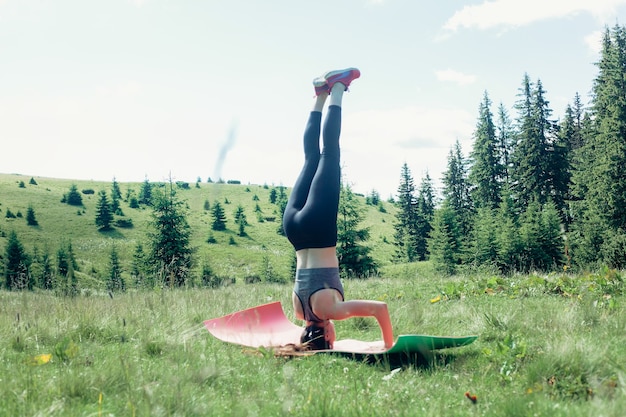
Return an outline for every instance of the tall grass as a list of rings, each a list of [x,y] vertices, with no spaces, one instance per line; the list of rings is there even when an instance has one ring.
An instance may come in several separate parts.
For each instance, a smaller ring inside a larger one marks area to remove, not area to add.
[[[372,363],[360,358],[320,354],[308,357],[276,358],[270,351],[246,349],[215,340],[202,326],[203,320],[271,301],[281,301],[291,320],[290,285],[241,283],[218,289],[129,292],[112,297],[97,292],[73,298],[59,298],[43,292],[0,292],[0,416],[109,416],[249,416],[443,416],[622,416],[626,407],[626,373],[624,367],[626,318],[623,293],[618,285],[611,294],[602,285],[613,272],[587,276],[520,276],[498,281],[489,276],[458,276],[446,281],[427,272],[428,265],[406,266],[404,272],[415,271],[416,275],[345,281],[348,298],[384,299],[389,305],[396,334],[480,335],[474,344],[433,354],[424,361],[398,362],[390,359]],[[352,319],[336,323],[339,338],[380,339],[379,329],[371,319]],[[567,294],[553,289],[567,279],[570,283]],[[36,359],[43,354],[52,354],[48,364]],[[475,404],[465,396],[476,396]]]

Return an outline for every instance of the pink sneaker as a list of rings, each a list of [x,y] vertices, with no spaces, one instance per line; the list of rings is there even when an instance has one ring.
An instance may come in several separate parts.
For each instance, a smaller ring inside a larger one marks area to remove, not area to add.
[[[330,89],[326,80],[323,76],[319,77],[318,77],[313,80],[313,84],[315,91],[315,96],[318,96],[323,93],[330,93]]]
[[[346,69],[330,71],[324,74],[323,78],[325,79],[328,85],[328,89],[331,90],[335,83],[339,82],[344,85],[346,90],[347,90],[350,85],[352,81],[360,77],[360,71],[356,68],[348,68]]]

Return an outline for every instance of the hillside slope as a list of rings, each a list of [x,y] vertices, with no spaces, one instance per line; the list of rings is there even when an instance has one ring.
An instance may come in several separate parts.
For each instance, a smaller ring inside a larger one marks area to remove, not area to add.
[[[111,249],[114,245],[118,252],[123,270],[128,272],[136,246],[140,243],[147,249],[151,209],[142,206],[138,209],[130,208],[126,196],[139,194],[142,183],[118,183],[124,200],[120,203],[124,216],[115,219],[130,219],[134,227],[128,228],[115,227],[112,231],[100,232],[95,224],[96,208],[99,190],[105,190],[110,199],[111,182],[59,179],[12,174],[0,174],[0,256],[4,256],[8,234],[14,230],[29,254],[46,252],[54,256],[61,245],[71,243],[79,268],[79,278],[100,285],[106,276]],[[191,242],[195,250],[194,259],[197,271],[206,263],[217,275],[241,280],[261,273],[262,268],[271,267],[274,274],[283,277],[289,277],[294,254],[293,250],[286,238],[277,233],[280,223],[278,207],[270,202],[270,193],[274,186],[206,183],[192,184],[187,188],[177,188],[177,197],[188,205],[187,220],[192,229]],[[366,216],[360,227],[370,227],[371,236],[368,244],[372,249],[372,256],[381,265],[388,264],[393,252],[393,226],[395,209],[392,204],[384,202],[385,213],[375,207],[366,205],[364,197],[358,197]],[[211,208],[216,201],[221,203],[227,218],[227,230],[222,232],[211,231],[212,216],[210,210],[206,210],[207,201]],[[237,236],[237,226],[234,222],[234,211],[239,204],[243,207],[249,224],[246,228],[247,237]],[[83,199],[83,207],[64,204],[62,199],[75,184]],[[38,226],[27,226],[26,217],[28,206],[33,207]],[[6,218],[7,210],[14,214],[16,218]],[[255,209],[258,203],[262,216],[257,216]],[[206,243],[210,235],[217,243]]]

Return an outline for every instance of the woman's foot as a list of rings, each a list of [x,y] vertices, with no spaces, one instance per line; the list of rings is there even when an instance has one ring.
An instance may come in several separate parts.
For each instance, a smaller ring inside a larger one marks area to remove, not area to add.
[[[348,89],[352,81],[360,77],[360,71],[356,68],[347,68],[345,69],[330,71],[324,74],[322,78],[326,80],[329,90],[331,90],[335,84],[340,83],[344,86],[344,90]]]
[[[322,94],[328,94],[330,93],[330,89],[328,84],[326,80],[323,76],[319,77],[318,77],[313,80],[313,84],[315,92],[315,96],[319,96]]]

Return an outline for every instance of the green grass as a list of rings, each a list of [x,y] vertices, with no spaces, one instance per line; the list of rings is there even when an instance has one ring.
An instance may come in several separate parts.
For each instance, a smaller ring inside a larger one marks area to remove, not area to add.
[[[271,301],[281,301],[293,321],[290,284],[245,284],[245,278],[259,274],[266,258],[278,276],[289,277],[293,251],[286,239],[276,233],[280,221],[269,199],[270,187],[255,185],[200,184],[177,193],[187,204],[197,268],[207,262],[219,276],[236,279],[236,284],[224,288],[141,291],[133,290],[110,297],[102,290],[112,245],[118,250],[126,279],[136,243],[146,244],[150,209],[132,209],[123,201],[122,208],[135,227],[102,233],[95,227],[95,208],[99,189],[110,190],[111,183],[35,178],[39,185],[29,185],[30,176],[0,175],[0,257],[3,253],[7,234],[14,229],[28,252],[47,250],[54,256],[59,246],[71,241],[79,266],[80,286],[91,288],[75,298],[62,298],[46,292],[0,292],[0,416],[284,416],[623,416],[626,405],[625,339],[626,317],[621,272],[609,270],[572,276],[567,274],[499,276],[490,271],[450,277],[437,276],[430,263],[391,265],[394,210],[387,202],[385,214],[363,203],[367,215],[363,225],[370,227],[372,255],[382,265],[379,278],[344,281],[347,298],[377,299],[389,303],[395,334],[480,335],[473,345],[439,352],[412,364],[386,360],[374,364],[359,358],[330,355],[276,359],[270,352],[247,349],[217,341],[202,326],[204,320]],[[379,329],[372,319],[357,318],[335,323],[339,338],[380,339]],[[229,231],[210,232],[211,215],[204,208],[204,201],[224,203]],[[60,202],[72,183],[97,194],[83,195],[84,207],[76,208]],[[245,238],[236,235],[232,216],[238,203],[244,207],[250,225]],[[39,226],[27,226],[25,216],[29,204],[34,207]],[[259,222],[254,212],[256,194],[266,221]],[[129,187],[138,192],[140,184],[120,184],[123,195]],[[22,214],[22,218],[5,219],[6,210]],[[52,355],[48,363],[37,362],[38,355]],[[474,405],[464,393],[478,396]],[[205,242],[211,233],[218,244]]]
[[[63,243],[71,243],[79,266],[79,286],[102,287],[107,276],[111,247],[115,245],[120,258],[124,279],[130,282],[129,270],[136,245],[141,242],[147,251],[149,225],[151,210],[146,208],[132,209],[125,200],[120,203],[126,218],[132,220],[134,228],[117,228],[109,232],[99,232],[95,224],[98,191],[105,189],[110,196],[111,182],[82,181],[34,177],[38,185],[31,185],[29,176],[10,174],[0,174],[0,257],[4,254],[6,238],[11,230],[15,231],[28,253],[48,250],[52,257]],[[286,281],[290,278],[292,261],[295,254],[287,239],[277,233],[281,221],[276,205],[270,203],[269,196],[272,186],[201,183],[199,189],[191,182],[189,189],[177,189],[177,196],[188,205],[187,220],[191,228],[191,245],[194,249],[195,275],[199,276],[202,264],[208,264],[216,275],[240,281],[247,277],[261,275],[265,260],[269,261],[275,274]],[[394,213],[394,206],[384,202],[386,213],[381,213],[377,207],[368,206],[361,197],[365,218],[360,227],[370,227],[371,237],[367,244],[372,247],[372,257],[382,265],[389,264],[394,248],[392,244]],[[227,231],[217,232],[211,230],[212,215],[203,208],[207,199],[212,207],[216,201],[223,205],[227,219]],[[75,207],[60,202],[73,183],[78,190],[93,189],[95,194],[82,194],[84,207]],[[234,222],[234,212],[239,203],[243,206],[249,225],[246,229],[247,236],[237,236],[238,227]],[[25,218],[29,205],[33,207],[39,226],[28,226]],[[129,188],[138,195],[141,183],[119,183],[123,197]],[[14,213],[22,213],[22,218],[6,219],[7,209]],[[255,212],[256,203],[261,207],[263,222],[259,221]],[[218,243],[206,243],[211,234]],[[229,244],[231,237],[236,244]],[[25,184],[24,188],[19,187],[20,182]]]
[[[0,416],[161,416],[248,416],[593,416],[622,416],[626,406],[625,344],[626,316],[621,275],[613,271],[577,276],[516,276],[505,279],[488,275],[458,276],[444,279],[433,274],[428,263],[388,267],[388,277],[345,281],[348,298],[384,299],[389,305],[396,334],[480,335],[473,345],[439,352],[426,362],[397,364],[384,361],[377,363],[335,355],[316,355],[311,357],[277,358],[270,354],[220,342],[203,329],[203,320],[271,301],[281,301],[291,320],[290,285],[270,284],[239,284],[219,289],[129,292],[111,297],[95,294],[64,299],[42,292],[0,292]],[[339,338],[380,339],[379,329],[371,319],[352,319],[336,323]],[[50,363],[35,365],[32,359],[39,354],[53,354]],[[475,405],[465,397],[466,391],[478,397]]]

